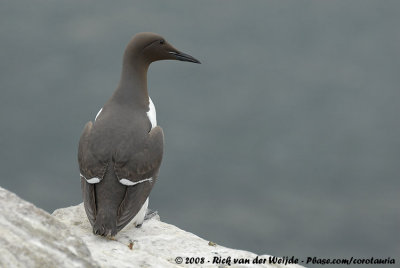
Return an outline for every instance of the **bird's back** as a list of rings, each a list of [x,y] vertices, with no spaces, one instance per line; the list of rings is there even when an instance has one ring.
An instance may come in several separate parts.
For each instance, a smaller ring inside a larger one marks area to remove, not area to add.
[[[145,110],[126,105],[120,105],[112,103],[107,103],[102,110],[95,121],[90,134],[89,145],[89,150],[98,158],[104,161],[111,158],[120,150],[122,150],[128,146],[135,148],[139,151],[143,148],[143,141],[146,137],[151,129],[151,124]]]

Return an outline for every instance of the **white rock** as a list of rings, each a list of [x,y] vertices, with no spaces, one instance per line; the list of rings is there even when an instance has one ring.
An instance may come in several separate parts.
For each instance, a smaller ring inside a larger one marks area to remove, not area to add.
[[[258,265],[250,264],[240,265],[234,264],[233,259],[247,259],[251,261],[258,255],[246,251],[231,249],[218,245],[210,246],[209,242],[193,234],[182,230],[174,226],[160,221],[158,215],[144,222],[141,228],[135,228],[132,223],[127,226],[112,240],[93,234],[82,204],[75,206],[56,210],[52,216],[0,187],[0,267],[124,267],[271,267],[302,267],[297,265],[277,265],[270,264]],[[214,257],[231,258],[231,265],[213,263]],[[195,264],[186,264],[186,258],[193,258],[204,258],[203,263]],[[183,258],[183,264],[177,264],[175,260],[178,256]],[[269,255],[263,255],[258,257],[268,259]],[[132,241],[131,248],[129,246]]]
[[[21,199],[14,194],[0,187],[0,267],[99,267],[91,257],[90,252],[83,241],[72,233],[65,225],[44,211]]]
[[[238,258],[249,259],[250,263],[257,255],[253,253],[246,251],[231,249],[218,245],[210,247],[209,242],[191,233],[182,230],[172,225],[160,221],[158,215],[144,222],[141,228],[135,228],[131,223],[116,235],[115,240],[112,240],[98,236],[92,235],[92,229],[88,221],[82,204],[77,206],[56,210],[52,215],[70,227],[79,237],[83,239],[90,250],[94,259],[103,267],[258,267],[302,267],[298,265],[252,265],[237,265],[233,264],[233,258]],[[213,264],[213,257],[232,258],[231,266],[220,264]],[[204,258],[204,264],[185,264],[186,258],[197,257]],[[178,257],[183,257],[183,263],[179,265],[174,260]],[[131,241],[133,242],[132,250],[128,247]],[[264,255],[260,258],[268,258],[268,255]]]

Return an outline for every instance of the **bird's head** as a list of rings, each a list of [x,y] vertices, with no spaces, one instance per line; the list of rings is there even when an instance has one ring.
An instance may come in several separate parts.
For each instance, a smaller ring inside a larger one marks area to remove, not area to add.
[[[148,32],[143,32],[135,35],[129,43],[125,51],[125,57],[139,57],[140,60],[143,60],[148,63],[161,60],[177,60],[191,62],[200,64],[200,61],[189,55],[178,50],[169,43],[161,36],[157,34]]]

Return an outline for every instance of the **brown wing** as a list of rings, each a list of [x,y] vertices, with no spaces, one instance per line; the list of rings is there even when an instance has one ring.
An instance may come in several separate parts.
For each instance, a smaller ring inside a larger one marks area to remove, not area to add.
[[[92,226],[93,226],[96,218],[96,214],[95,193],[94,185],[92,184],[87,183],[85,179],[81,177],[81,185],[84,203],[84,207],[89,220]]]
[[[127,188],[125,197],[120,206],[118,210],[118,214],[116,226],[118,231],[125,227],[136,215],[139,211],[145,202],[148,197],[157,178],[155,175],[155,178],[150,182],[147,181],[142,183],[139,183],[133,186],[128,186]]]
[[[79,142],[78,153],[78,158],[80,173],[87,179],[94,178],[92,177],[97,177],[101,180],[104,176],[104,174],[107,168],[107,163],[102,161],[95,156],[91,151],[89,147],[89,141],[92,128],[93,124],[90,120],[85,126]]]
[[[163,154],[164,140],[163,132],[161,127],[157,126],[150,131],[144,142],[143,147],[141,147],[140,151],[134,150],[131,145],[124,148],[119,148],[114,158],[114,170],[117,177],[120,180],[124,178],[132,182],[136,182],[153,177],[158,170],[161,164]]]
[[[95,177],[102,179],[104,175],[107,165],[96,159],[89,149],[89,139],[93,124],[89,121],[85,126],[79,142],[78,153],[78,160],[80,172],[85,178],[83,178],[81,175],[81,185],[84,204],[85,210],[92,227],[95,221],[97,212],[96,211],[95,186],[86,182],[85,177],[88,179]]]
[[[129,146],[117,155],[120,156],[115,158],[115,163],[114,170],[116,175],[119,180],[126,179],[136,184],[132,186],[128,186],[125,197],[118,210],[117,227],[118,231],[127,225],[139,211],[148,197],[158,177],[159,168],[161,164],[163,152],[163,145],[164,141],[163,132],[161,127],[155,127],[150,131],[143,148],[140,152],[134,152]],[[141,180],[150,179],[152,179],[141,182]]]

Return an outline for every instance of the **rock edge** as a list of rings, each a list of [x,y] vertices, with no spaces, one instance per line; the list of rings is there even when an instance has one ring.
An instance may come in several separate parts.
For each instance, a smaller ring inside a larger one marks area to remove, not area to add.
[[[136,228],[130,224],[117,234],[114,240],[93,235],[82,204],[75,206],[55,210],[52,215],[19,198],[14,194],[0,187],[0,250],[0,267],[267,267],[271,268],[290,267],[294,268],[303,266],[295,265],[269,264],[251,264],[252,260],[258,255],[247,251],[231,249],[211,243],[191,233],[182,230],[173,225],[160,221],[158,215],[144,222],[141,228]],[[215,257],[227,260],[229,256],[231,260],[231,265],[221,263],[217,264],[212,263]],[[234,264],[233,258],[240,259],[250,259],[250,264]],[[268,259],[268,255],[257,256]],[[183,259],[179,265],[179,257]]]

